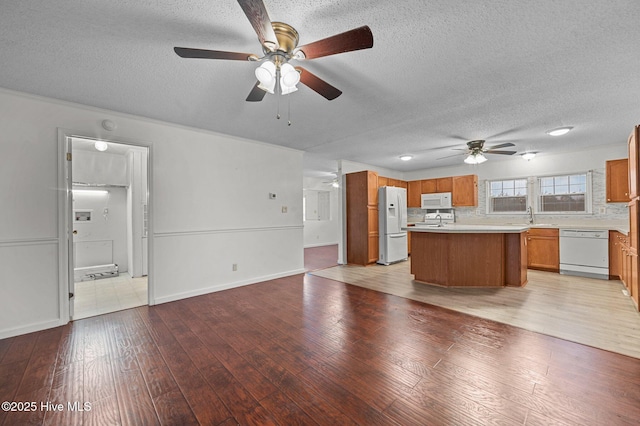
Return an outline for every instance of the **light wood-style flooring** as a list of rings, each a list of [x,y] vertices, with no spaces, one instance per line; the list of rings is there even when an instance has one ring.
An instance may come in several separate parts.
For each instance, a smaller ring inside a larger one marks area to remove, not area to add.
[[[640,359],[640,314],[635,310],[632,300],[622,293],[623,286],[621,282],[592,279],[532,270],[528,271],[529,282],[525,288],[446,288],[415,282],[410,272],[410,260],[388,266],[373,265],[367,267],[347,265],[311,272],[315,275],[439,306],[533,331],[634,357]]]

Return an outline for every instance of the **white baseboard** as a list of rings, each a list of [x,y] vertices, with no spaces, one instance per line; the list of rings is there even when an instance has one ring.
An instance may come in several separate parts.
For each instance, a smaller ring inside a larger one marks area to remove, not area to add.
[[[321,247],[325,246],[338,245],[338,244],[337,240],[336,242],[322,243],[306,245],[305,244],[304,248],[310,248]]]
[[[246,280],[220,284],[191,291],[188,292],[178,293],[154,299],[152,305],[165,303],[202,295],[243,286],[276,279],[299,274],[303,274],[306,272],[304,268],[296,270],[288,271],[276,274],[253,278]]]
[[[53,328],[67,324],[69,320],[63,320],[59,319],[57,320],[53,320],[30,324],[28,325],[6,330],[0,330],[0,339],[4,339],[7,338],[26,334],[40,331]]]

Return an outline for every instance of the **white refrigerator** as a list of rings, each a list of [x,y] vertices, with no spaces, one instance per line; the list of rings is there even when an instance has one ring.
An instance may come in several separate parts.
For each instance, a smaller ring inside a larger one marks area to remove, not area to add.
[[[379,251],[379,259],[377,263],[386,265],[408,259],[407,232],[401,229],[407,227],[407,198],[406,189],[402,188],[385,186],[379,188]]]

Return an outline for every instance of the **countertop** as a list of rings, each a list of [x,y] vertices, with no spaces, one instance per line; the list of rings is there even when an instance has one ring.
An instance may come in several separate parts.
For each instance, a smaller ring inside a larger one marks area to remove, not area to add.
[[[519,233],[527,231],[531,227],[524,225],[485,225],[451,224],[446,224],[442,227],[434,226],[414,226],[403,228],[402,229],[406,231],[415,232],[450,233]]]
[[[487,223],[488,224],[475,223],[471,224],[459,223],[453,224],[446,224],[445,227],[457,227],[461,226],[476,227],[489,227],[498,229],[504,227],[524,227],[526,230],[530,228],[558,228],[556,229],[603,230],[617,231],[627,235],[629,231],[628,225],[595,223],[578,224],[574,223],[565,223],[561,224],[555,223],[535,223],[530,225],[526,224],[519,224],[509,223],[503,224]],[[412,231],[416,228],[410,225],[414,225],[417,223],[424,223],[422,222],[408,222],[408,226],[411,226],[411,229],[407,228],[406,230]],[[454,232],[465,232],[463,231],[451,231]],[[434,229],[432,228],[428,227],[425,229]],[[513,232],[522,232],[520,231],[510,231]],[[474,231],[478,233],[483,231]]]

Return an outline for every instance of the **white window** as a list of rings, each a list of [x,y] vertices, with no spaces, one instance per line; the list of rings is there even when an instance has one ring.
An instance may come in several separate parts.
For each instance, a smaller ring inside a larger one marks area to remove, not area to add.
[[[537,191],[537,205],[536,212],[541,213],[591,213],[591,172],[586,173],[541,177],[537,178],[536,193]]]
[[[487,205],[488,213],[506,213],[513,214],[526,213],[529,204],[527,178],[521,179],[487,181],[487,195],[488,201]]]

